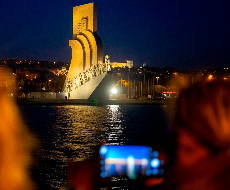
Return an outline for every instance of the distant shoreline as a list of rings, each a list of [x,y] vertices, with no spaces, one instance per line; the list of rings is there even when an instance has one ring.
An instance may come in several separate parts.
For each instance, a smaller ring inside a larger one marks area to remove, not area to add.
[[[139,99],[135,99],[117,100],[107,100],[99,101],[95,103],[92,101],[85,99],[67,99],[69,100],[63,99],[17,99],[16,101],[19,106],[28,105],[71,105],[153,105],[151,104],[159,105],[174,104],[175,102],[175,100],[155,100]]]

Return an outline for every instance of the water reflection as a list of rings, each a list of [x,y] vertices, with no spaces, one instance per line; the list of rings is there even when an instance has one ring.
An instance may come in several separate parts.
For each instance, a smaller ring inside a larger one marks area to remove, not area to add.
[[[90,106],[25,106],[21,107],[22,113],[29,126],[38,136],[41,142],[41,149],[43,153],[40,157],[41,158],[33,172],[35,180],[39,185],[40,189],[57,189],[61,186],[65,185],[67,163],[69,159],[79,161],[91,157],[96,146],[99,142],[104,141],[108,144],[140,144],[152,141],[159,144],[159,140],[165,140],[165,127],[161,127],[167,125],[160,111],[160,107],[107,105],[102,107]],[[157,130],[157,135],[153,136]],[[152,126],[154,122],[154,129]],[[157,137],[153,140],[151,139]]]
[[[107,109],[109,110],[107,118],[107,121],[109,125],[108,130],[108,136],[107,140],[109,143],[110,144],[123,144],[122,139],[119,140],[119,143],[118,140],[119,138],[123,136],[122,135],[124,130],[124,125],[122,124],[123,118],[124,117],[122,113],[121,108],[120,109],[119,105],[109,105]]]
[[[108,115],[109,120],[110,119],[109,115],[109,110],[103,107],[81,106],[67,106],[63,107],[56,107],[56,120],[60,124],[53,123],[52,129],[56,134],[53,143],[57,150],[61,147],[66,156],[65,159],[73,158],[77,161],[87,158],[91,156],[96,145],[103,140],[107,140],[107,136],[109,135],[109,128],[107,125],[107,117],[104,116]],[[64,159],[61,157],[62,161]]]

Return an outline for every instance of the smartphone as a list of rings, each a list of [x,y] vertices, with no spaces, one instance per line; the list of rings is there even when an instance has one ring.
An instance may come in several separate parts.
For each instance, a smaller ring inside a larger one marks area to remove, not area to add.
[[[163,175],[164,171],[163,167],[165,163],[157,157],[159,157],[159,152],[155,150],[152,150],[152,148],[147,146],[117,145],[104,145],[100,148],[101,164],[101,177],[105,178],[106,177],[126,176],[130,179],[135,179],[139,176],[159,176]]]

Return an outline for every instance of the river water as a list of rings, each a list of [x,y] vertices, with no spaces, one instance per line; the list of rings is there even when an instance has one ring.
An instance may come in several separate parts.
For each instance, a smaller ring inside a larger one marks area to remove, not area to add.
[[[78,161],[91,157],[96,146],[100,141],[105,141],[109,144],[149,145],[152,146],[162,146],[167,140],[170,123],[165,113],[166,109],[170,120],[173,112],[172,106],[168,105],[117,105],[95,106],[69,105],[67,106],[20,106],[21,113],[27,125],[40,141],[39,149],[35,153],[34,165],[31,173],[40,190],[41,189],[53,190],[65,185],[66,179],[67,161],[71,159]]]

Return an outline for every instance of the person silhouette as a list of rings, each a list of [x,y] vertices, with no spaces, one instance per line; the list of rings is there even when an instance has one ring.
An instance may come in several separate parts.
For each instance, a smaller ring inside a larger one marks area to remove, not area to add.
[[[15,86],[15,81],[11,74],[5,70],[0,69],[0,103],[1,107],[0,122],[0,181],[0,189],[9,190],[26,190],[35,189],[35,186],[32,181],[29,174],[29,169],[31,162],[31,152],[36,143],[36,141],[25,125],[20,115],[20,112],[15,102],[13,97],[10,97],[14,94]]]
[[[211,81],[210,83],[204,82],[195,84],[181,91],[179,94],[175,116],[172,127],[172,136],[167,150],[168,160],[168,169],[166,172],[164,182],[162,189],[179,190],[222,190],[229,189],[230,185],[230,83],[225,81]]]

